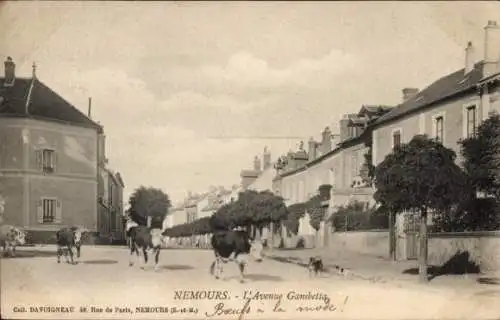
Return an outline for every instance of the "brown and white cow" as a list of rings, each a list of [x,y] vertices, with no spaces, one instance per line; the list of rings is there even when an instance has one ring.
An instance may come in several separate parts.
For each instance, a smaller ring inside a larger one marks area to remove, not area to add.
[[[73,252],[73,248],[77,249],[76,250],[76,255],[78,260],[80,258],[82,239],[85,232],[87,232],[87,229],[79,227],[66,227],[62,228],[56,232],[57,250],[57,263],[60,263],[60,257],[64,254],[67,263],[70,263],[68,259],[68,254],[69,254],[71,261],[71,264],[74,264]]]
[[[15,257],[15,252],[16,246],[20,245],[24,245],[26,242],[26,235],[25,231],[20,228],[10,225],[0,225],[0,243],[3,249],[3,255],[5,256],[8,254],[13,257]]]
[[[229,230],[227,231],[216,231],[211,238],[211,243],[215,256],[215,260],[210,267],[210,273],[214,276],[214,270],[216,279],[219,279],[223,271],[223,263],[227,263],[229,261],[235,261],[239,268],[240,274],[240,282],[244,282],[244,275],[245,267],[248,262],[248,257],[252,257],[257,262],[262,262],[262,251],[263,247],[260,241],[255,241],[251,239],[246,231],[238,230]],[[230,257],[234,254],[233,258]]]
[[[165,242],[165,240],[161,233],[161,230],[148,228],[148,227],[139,225],[137,222],[133,221],[131,217],[126,217],[125,227],[128,243],[130,250],[130,257],[129,266],[133,266],[134,262],[132,257],[135,251],[137,258],[139,264],[141,262],[139,250],[142,252],[144,260],[141,269],[145,269],[148,262],[148,251],[150,250],[155,259],[155,270],[158,269],[159,258],[161,247]]]

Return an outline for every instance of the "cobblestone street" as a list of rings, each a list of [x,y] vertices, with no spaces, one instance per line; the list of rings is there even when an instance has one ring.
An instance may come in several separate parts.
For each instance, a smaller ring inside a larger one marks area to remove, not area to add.
[[[113,247],[83,247],[80,262],[76,265],[56,264],[55,247],[20,248],[16,258],[2,258],[1,263],[1,279],[2,283],[1,306],[3,318],[48,318],[43,312],[30,312],[30,307],[65,306],[75,308],[72,315],[61,313],[59,317],[102,318],[194,318],[203,319],[212,314],[217,303],[223,302],[226,308],[242,308],[244,304],[244,291],[267,293],[282,293],[281,312],[272,312],[277,300],[253,300],[250,305],[251,312],[243,316],[247,319],[262,318],[357,318],[361,317],[400,318],[412,317],[441,319],[462,317],[478,319],[498,315],[499,308],[494,306],[494,301],[499,297],[493,286],[456,289],[408,284],[375,283],[357,278],[347,278],[332,274],[310,279],[306,269],[300,266],[283,263],[267,259],[260,263],[251,262],[248,267],[247,280],[244,284],[239,283],[237,266],[232,263],[225,264],[223,279],[217,280],[210,276],[209,268],[214,253],[208,250],[162,250],[160,258],[161,269],[155,272],[152,264],[144,271],[137,264],[132,267],[128,267],[129,255],[125,248]],[[331,300],[330,304],[337,307],[336,311],[297,312],[297,307],[323,305],[320,300],[288,300],[286,295],[290,292],[305,294],[309,292],[327,294]],[[226,300],[192,299],[174,300],[175,290],[209,291],[213,290],[228,291],[230,297]],[[135,309],[141,307],[192,307],[193,313],[176,314],[156,312],[150,313]],[[87,307],[89,311],[92,306],[103,309],[102,313],[79,313],[79,307]],[[222,319],[235,318],[239,315],[221,315],[212,317]],[[111,307],[111,312],[105,312],[105,307]],[[120,311],[114,307],[124,307]]]

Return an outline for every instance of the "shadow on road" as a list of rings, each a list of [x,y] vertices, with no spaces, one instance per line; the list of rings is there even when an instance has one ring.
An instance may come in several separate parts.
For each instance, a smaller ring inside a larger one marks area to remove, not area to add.
[[[116,260],[104,259],[100,259],[102,260],[90,260],[82,261],[79,263],[86,264],[115,264],[119,262]]]
[[[22,258],[46,257],[56,257],[56,252],[54,251],[47,251],[27,250],[18,250],[20,251],[16,251],[16,255],[15,257],[9,256],[3,256],[3,258],[11,259]]]
[[[276,282],[283,281],[283,278],[279,277],[280,276],[275,276],[263,274],[248,274],[244,276],[246,280],[257,281],[272,281]],[[239,281],[239,276],[231,276],[233,277],[229,277],[225,280],[238,279]]]
[[[162,265],[158,268],[165,270],[188,270],[193,269],[193,267],[188,265]]]
[[[429,281],[439,276],[448,275],[478,274],[480,272],[480,268],[477,264],[470,260],[469,252],[465,251],[463,252],[459,252],[452,257],[445,263],[441,266],[429,266],[427,270],[428,274]],[[418,275],[419,273],[418,268],[411,268],[403,271],[403,274]]]
[[[477,278],[477,282],[481,284],[494,285],[500,285],[500,278],[494,277],[482,277],[478,279]]]

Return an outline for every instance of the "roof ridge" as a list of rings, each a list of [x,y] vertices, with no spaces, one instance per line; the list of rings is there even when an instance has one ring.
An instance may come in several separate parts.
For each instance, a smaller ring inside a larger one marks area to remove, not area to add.
[[[484,60],[480,60],[474,64],[472,71],[465,73],[465,67],[459,69],[444,75],[436,79],[426,86],[414,96],[412,98],[400,103],[395,106],[388,112],[377,119],[372,125],[376,125],[384,123],[398,118],[412,112],[436,103],[449,97],[471,89],[482,77],[483,72],[482,67],[484,63]],[[455,81],[449,84],[454,78],[460,76],[458,75],[463,74],[462,78],[457,80],[465,80],[463,81]],[[433,97],[432,93],[436,93],[437,90],[437,94]],[[474,78],[480,73],[478,79]],[[468,81],[472,83],[467,84]],[[425,101],[426,98],[430,100]],[[443,88],[439,85],[442,84]],[[407,108],[407,110],[402,109]]]
[[[102,128],[103,126],[97,123],[91,119],[84,113],[77,108],[63,97],[53,90],[48,86],[37,78],[35,78],[33,79],[46,89],[63,101],[74,110],[83,116],[93,124],[98,127]]]

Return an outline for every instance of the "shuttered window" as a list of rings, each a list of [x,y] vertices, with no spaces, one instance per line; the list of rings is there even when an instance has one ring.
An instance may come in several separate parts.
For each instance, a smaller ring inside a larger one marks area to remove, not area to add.
[[[38,201],[37,206],[37,214],[38,222],[42,224],[48,224],[61,223],[62,217],[62,201],[54,198],[43,198]]]
[[[394,149],[400,146],[401,144],[401,131],[397,130],[398,131],[393,132],[392,142],[393,148]]]
[[[47,173],[53,173],[56,171],[56,167],[57,159],[55,150],[51,149],[41,149],[36,151],[36,155],[37,163],[39,170],[46,174]]]
[[[444,131],[444,118],[441,116],[435,118],[435,137],[437,142],[443,143]]]
[[[467,138],[470,138],[474,136],[476,132],[476,106],[471,106],[467,108]]]

